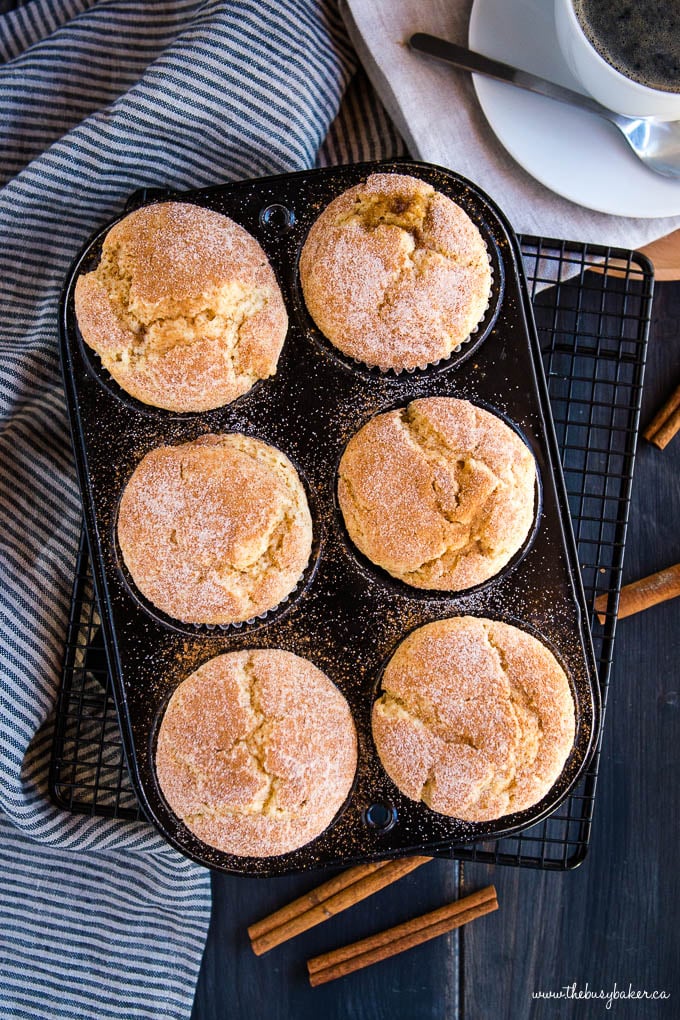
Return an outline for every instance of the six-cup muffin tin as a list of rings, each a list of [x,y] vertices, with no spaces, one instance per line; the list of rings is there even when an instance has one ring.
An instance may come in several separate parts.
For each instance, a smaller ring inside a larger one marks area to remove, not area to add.
[[[60,314],[64,378],[102,626],[129,769],[144,811],[173,846],[206,866],[244,874],[269,875],[413,853],[446,853],[453,845],[510,834],[530,825],[554,810],[579,780],[595,747],[600,718],[598,688],[586,610],[535,330],[514,236],[500,211],[478,188],[452,172],[423,163],[400,161],[321,169],[180,193],[142,192],[133,196],[126,211],[158,199],[194,202],[230,216],[258,239],[275,269],[291,322],[276,374],[230,405],[202,414],[177,414],[143,405],[121,390],[79,336],[72,294],[78,275],[96,267],[109,223],[84,247],[67,280]],[[153,771],[155,741],[165,706],[178,684],[207,659],[226,651],[264,647],[284,648],[312,661],[335,682],[351,706],[359,739],[359,766],[350,798],[326,831],[312,843],[277,858],[244,858],[223,853],[199,841],[168,808]],[[576,743],[558,782],[536,806],[493,822],[467,823],[440,815],[402,795],[385,774],[372,742],[370,718],[384,665],[409,631],[430,621],[456,615],[476,615],[505,621],[529,631],[549,646],[568,673],[576,707]],[[336,469],[349,438],[372,416],[423,396],[465,397],[499,415],[525,439],[535,456],[539,479],[534,527],[523,547],[501,574],[463,593],[430,592],[409,588],[363,558],[348,539],[337,504]],[[226,628],[186,625],[165,616],[142,598],[126,571],[116,541],[116,515],[123,488],[141,458],[155,446],[187,442],[204,434],[234,431],[248,434],[280,448],[295,465],[306,488],[314,523],[314,552],[301,583],[287,601],[257,620]],[[305,309],[297,271],[299,253],[312,222],[333,197],[375,172],[407,173],[425,180],[460,204],[479,228],[486,243],[493,273],[492,296],[486,315],[471,339],[444,362],[408,373],[383,373],[344,357],[318,332]]]

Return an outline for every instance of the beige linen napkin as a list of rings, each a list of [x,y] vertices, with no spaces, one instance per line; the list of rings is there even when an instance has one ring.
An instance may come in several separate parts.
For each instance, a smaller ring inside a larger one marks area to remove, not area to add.
[[[467,46],[468,24],[472,0],[340,0],[341,10],[354,46],[383,102],[405,140],[412,157],[451,168],[481,186],[505,212],[517,232],[635,249],[680,227],[680,217],[644,219],[614,216],[589,210],[557,195],[532,177],[513,160],[494,135],[477,100],[470,75],[412,53],[404,43],[415,31],[428,32]]]

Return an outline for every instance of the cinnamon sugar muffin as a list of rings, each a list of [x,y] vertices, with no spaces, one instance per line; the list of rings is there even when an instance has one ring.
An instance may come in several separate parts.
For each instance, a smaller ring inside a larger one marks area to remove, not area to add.
[[[488,821],[533,806],[546,795],[560,775],[573,744],[575,730],[574,705],[567,677],[552,653],[538,640],[516,627],[486,619],[464,617],[436,621],[413,632],[401,643],[384,672],[381,696],[374,706],[372,720],[374,738],[381,761],[392,780],[408,798],[426,803],[434,811],[468,821]]]
[[[257,439],[237,433],[205,436],[183,445],[158,447],[147,454],[136,468],[124,490],[118,514],[118,540],[125,563],[138,589],[160,610],[186,623],[227,624],[245,621],[274,607],[294,590],[309,559],[312,545],[312,523],[304,489],[292,464],[280,451]]]
[[[113,226],[104,240],[101,260],[96,270],[78,278],[75,290],[76,317],[84,341],[99,354],[103,365],[124,390],[144,403],[174,411],[205,411],[224,405],[249,390],[257,380],[274,374],[287,329],[287,314],[275,276],[258,241],[232,220],[214,211],[188,203],[168,202],[147,206],[133,212]]]
[[[474,331],[489,304],[491,276],[486,246],[477,228],[460,206],[425,182],[411,176],[395,174],[373,174],[363,184],[352,187],[330,203],[313,224],[300,257],[300,278],[307,307],[318,328],[342,352],[369,365],[397,371],[421,367],[449,356]]]
[[[269,857],[291,851],[309,842],[325,830],[348,797],[357,765],[357,739],[348,703],[328,677],[308,661],[281,649],[235,651],[209,660],[183,682],[173,694],[160,727],[156,755],[157,780],[171,808],[199,839],[225,852],[241,856]]]
[[[416,399],[406,407],[375,416],[349,441],[339,466],[338,498],[349,535],[361,552],[393,576],[413,586],[426,589],[462,590],[486,581],[504,567],[524,543],[535,517],[536,470],[533,455],[517,434],[498,417],[465,400],[447,397]]]

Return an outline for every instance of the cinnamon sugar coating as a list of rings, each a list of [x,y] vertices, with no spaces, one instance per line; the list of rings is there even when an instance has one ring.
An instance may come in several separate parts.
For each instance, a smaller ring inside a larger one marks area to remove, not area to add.
[[[435,811],[467,821],[489,821],[534,805],[546,795],[560,775],[573,745],[575,729],[574,704],[567,677],[552,653],[538,640],[516,627],[486,619],[462,617],[438,621],[417,629],[401,643],[384,672],[381,696],[374,706],[372,719],[373,733],[379,756],[389,776],[407,797],[425,803]]]
[[[212,846],[234,855],[267,857],[291,851],[309,842],[325,830],[349,794],[357,764],[357,736],[347,702],[329,678],[311,663],[287,651],[270,649],[233,652],[209,660],[181,684],[172,696],[160,727],[156,756],[157,779],[170,806],[197,837]]]
[[[406,583],[423,589],[462,590],[478,584],[497,574],[520,549],[528,534],[535,516],[536,470],[533,455],[517,434],[498,417],[463,399],[444,397],[416,399],[406,407],[373,417],[350,441],[339,464],[338,498],[349,535],[358,548],[372,561]]]
[[[373,174],[363,183],[347,190],[327,206],[311,228],[300,258],[300,277],[307,308],[320,330],[341,351],[374,367],[398,370],[421,367],[449,356],[458,345],[465,341],[481,320],[490,300],[491,276],[486,246],[477,228],[460,206],[425,182],[407,175]]]
[[[287,314],[274,273],[258,241],[232,220],[212,210],[188,203],[169,202],[150,205],[129,214],[108,231],[98,268],[78,278],[75,290],[76,317],[84,341],[101,356],[102,364],[125,391],[144,403],[174,411],[204,411],[222,406],[248,391],[256,381],[274,374],[287,329]]]
[[[304,489],[292,464],[280,451],[259,440],[237,434],[208,435],[182,445],[155,448],[142,459],[124,489],[118,516],[118,540],[125,563],[138,589],[159,609],[184,623],[227,624],[245,621],[273,608],[295,589],[310,557],[312,542],[312,523]]]

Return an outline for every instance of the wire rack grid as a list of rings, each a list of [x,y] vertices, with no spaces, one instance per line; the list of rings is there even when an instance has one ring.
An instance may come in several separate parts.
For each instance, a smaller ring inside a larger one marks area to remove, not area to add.
[[[592,607],[596,595],[609,595],[604,625],[592,612],[591,624],[604,708],[608,689],[633,472],[653,286],[652,268],[644,257],[626,250],[523,236],[520,241],[543,358],[587,602]],[[56,718],[49,787],[55,804],[74,812],[128,819],[143,818],[128,774],[112,694],[85,539],[81,540]],[[449,856],[461,860],[559,870],[576,867],[586,856],[593,813],[600,749],[577,788],[553,815],[516,836],[452,849]]]

